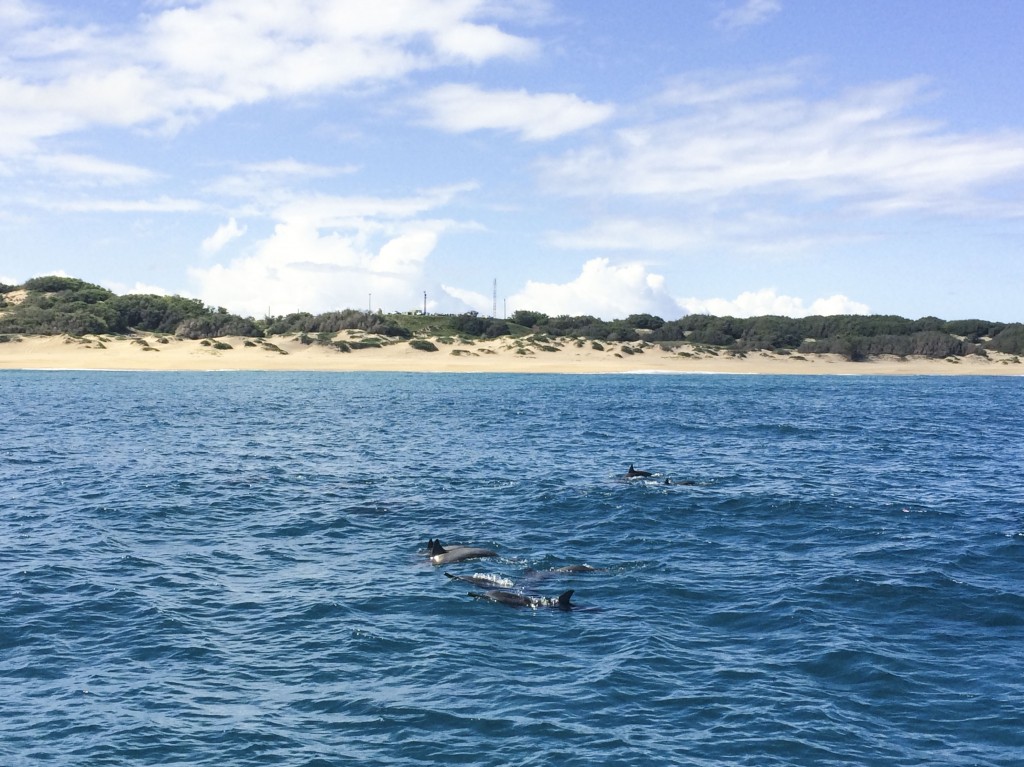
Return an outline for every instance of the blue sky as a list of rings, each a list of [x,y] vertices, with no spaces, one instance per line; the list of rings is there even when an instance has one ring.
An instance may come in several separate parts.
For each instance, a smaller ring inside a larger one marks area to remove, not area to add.
[[[721,315],[869,313],[1022,321],[1024,302],[1024,4],[1016,0],[856,0],[646,0],[640,4],[605,0],[376,0],[107,0],[101,3],[0,0],[0,281],[16,284],[39,274],[64,273],[124,292],[179,293],[250,316],[354,307],[401,311],[427,307],[433,311],[492,311],[497,280],[497,315],[521,309],[616,318],[644,311],[671,318],[693,311]]]

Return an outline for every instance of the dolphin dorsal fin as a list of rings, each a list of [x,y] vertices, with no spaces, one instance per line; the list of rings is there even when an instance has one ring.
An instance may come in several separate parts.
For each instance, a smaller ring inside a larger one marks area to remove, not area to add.
[[[574,593],[574,590],[567,590],[558,597],[558,606],[563,609],[571,607],[572,605],[570,600]]]

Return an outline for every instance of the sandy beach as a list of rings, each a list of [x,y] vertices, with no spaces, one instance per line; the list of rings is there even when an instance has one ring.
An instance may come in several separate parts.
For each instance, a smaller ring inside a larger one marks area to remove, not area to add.
[[[183,340],[170,336],[141,334],[128,337],[95,337],[41,336],[17,337],[0,344],[0,369],[38,369],[189,371],[237,370],[262,371],[383,371],[475,373],[626,373],[630,372],[837,375],[1024,375],[1024,364],[1014,356],[998,354],[941,359],[913,358],[882,358],[853,363],[837,355],[776,354],[762,351],[739,354],[684,346],[668,349],[652,343],[601,343],[572,339],[503,338],[486,340],[433,339],[438,351],[420,351],[405,341],[389,341],[379,347],[342,351],[330,344],[304,343],[296,336],[251,339],[232,337],[211,341]],[[354,333],[339,333],[334,339],[355,342],[375,341]]]

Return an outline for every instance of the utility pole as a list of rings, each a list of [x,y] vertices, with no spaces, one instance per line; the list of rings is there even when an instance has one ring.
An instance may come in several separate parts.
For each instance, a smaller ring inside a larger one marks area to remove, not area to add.
[[[369,295],[368,300],[368,314],[372,314],[372,292],[367,295]]]
[[[492,307],[492,319],[496,318],[497,292],[497,279],[495,278],[493,282],[493,291],[492,298],[493,302]]]

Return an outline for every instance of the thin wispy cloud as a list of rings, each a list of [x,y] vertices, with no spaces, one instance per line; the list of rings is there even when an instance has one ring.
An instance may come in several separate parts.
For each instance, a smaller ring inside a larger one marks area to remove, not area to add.
[[[42,209],[56,211],[80,213],[112,213],[116,214],[133,213],[192,213],[201,211],[206,207],[203,202],[193,199],[162,196],[152,199],[139,199],[91,198],[74,200],[53,198],[25,201]]]
[[[548,140],[594,126],[609,119],[614,113],[614,106],[586,101],[573,94],[553,93],[529,93],[524,90],[512,91],[485,91],[475,86],[460,84],[449,84],[432,89],[423,96],[419,103],[428,113],[428,124],[443,131],[454,133],[466,133],[482,130],[509,131],[528,141]]]
[[[726,30],[737,30],[760,25],[767,22],[782,10],[782,3],[778,0],[746,0],[742,4],[723,9],[715,19],[715,24],[718,28]]]
[[[847,90],[830,98],[812,100],[805,96],[771,93],[762,99],[740,87],[741,98],[692,102],[687,115],[623,128],[609,141],[574,150],[544,164],[543,171],[551,189],[567,194],[679,199],[698,205],[712,199],[770,208],[781,201],[826,202],[880,211],[896,209],[945,212],[972,211],[996,184],[1024,174],[1024,132],[964,134],[909,114],[924,94],[921,80],[906,80]]]
[[[35,164],[41,171],[59,175],[66,179],[75,179],[81,182],[109,185],[136,184],[153,180],[157,174],[148,169],[128,164],[114,162],[91,156],[74,154],[45,154],[36,158]]]

